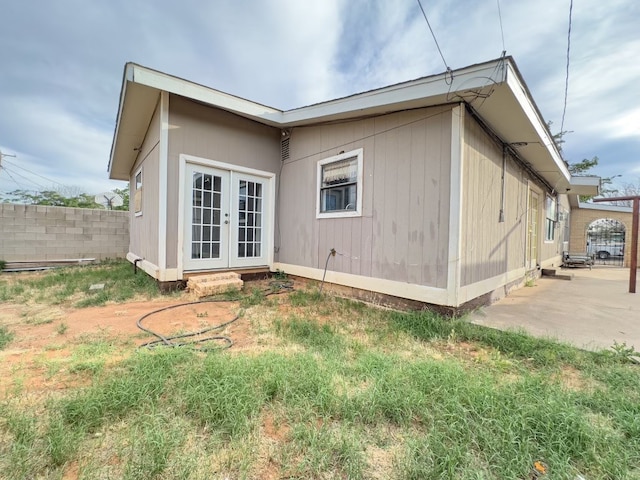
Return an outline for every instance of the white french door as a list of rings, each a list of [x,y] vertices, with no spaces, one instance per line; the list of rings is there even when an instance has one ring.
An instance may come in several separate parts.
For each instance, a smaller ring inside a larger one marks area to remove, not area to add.
[[[266,234],[268,217],[269,179],[253,175],[188,163],[185,169],[185,223],[183,261],[185,270],[223,269],[237,267],[263,266],[268,264],[267,253],[268,243]]]
[[[231,200],[232,204],[231,212],[232,224],[230,235],[231,250],[230,255],[230,266],[234,267],[241,266],[267,265],[266,254],[266,206],[268,183],[267,179],[251,175],[232,172]]]

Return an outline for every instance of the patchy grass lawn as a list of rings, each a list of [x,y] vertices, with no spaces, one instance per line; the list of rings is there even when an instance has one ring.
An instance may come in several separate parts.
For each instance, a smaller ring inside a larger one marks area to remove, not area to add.
[[[65,358],[41,357],[36,374],[48,377],[44,387],[32,388],[18,378],[3,378],[4,396],[0,404],[0,473],[5,478],[183,478],[188,479],[239,478],[274,479],[286,478],[531,479],[537,466],[550,479],[624,479],[640,478],[640,372],[621,351],[592,353],[518,333],[497,332],[459,320],[446,320],[428,312],[399,313],[317,293],[316,289],[301,287],[292,293],[266,297],[253,287],[233,304],[239,316],[237,329],[224,332],[237,340],[232,349],[205,354],[182,348],[135,349],[145,338],[133,334],[130,339],[100,331],[72,339]],[[212,304],[192,314],[201,322],[219,323]],[[20,338],[10,328],[0,333],[8,350]],[[42,300],[56,301],[45,289]],[[16,367],[17,376],[27,374]]]
[[[152,298],[161,295],[156,282],[143,272],[134,276],[132,264],[124,260],[112,260],[96,264],[83,266],[62,268],[43,272],[7,274],[0,275],[0,302],[27,303],[58,305],[70,304],[79,308],[103,305],[109,302],[122,302],[130,300],[135,297]],[[93,284],[104,284],[104,289],[90,290]]]

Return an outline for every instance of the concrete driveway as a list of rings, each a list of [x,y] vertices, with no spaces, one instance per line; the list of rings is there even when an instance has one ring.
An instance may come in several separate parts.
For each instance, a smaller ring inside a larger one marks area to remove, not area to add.
[[[537,280],[535,286],[522,288],[490,306],[482,308],[470,314],[469,318],[472,323],[502,330],[517,329],[523,330],[535,336],[554,338],[585,349],[596,350],[611,347],[615,341],[640,349],[640,293],[628,294],[629,269],[595,265],[591,271],[584,268],[558,269],[558,274],[573,274],[573,280],[569,281],[544,277]]]

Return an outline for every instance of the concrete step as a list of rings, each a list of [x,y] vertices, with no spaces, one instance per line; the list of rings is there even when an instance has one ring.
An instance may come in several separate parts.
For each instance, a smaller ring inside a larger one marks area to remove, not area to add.
[[[238,273],[232,272],[216,273],[190,277],[187,284],[189,291],[193,292],[198,298],[214,295],[226,292],[230,290],[240,290],[243,286],[243,282]]]
[[[188,283],[200,283],[209,281],[213,281],[229,279],[240,279],[241,275],[235,272],[230,271],[228,272],[210,273],[199,275],[194,275],[188,278]]]
[[[541,274],[544,277],[557,279],[562,280],[569,280],[569,281],[573,280],[573,274],[561,274],[557,273],[556,269],[542,269]]]

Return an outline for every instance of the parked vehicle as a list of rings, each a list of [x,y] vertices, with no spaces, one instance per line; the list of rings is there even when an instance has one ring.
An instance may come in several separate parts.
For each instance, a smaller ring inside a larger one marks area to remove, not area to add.
[[[595,243],[588,246],[588,252],[594,254],[597,258],[602,259],[607,259],[612,256],[624,256],[624,243],[612,243],[608,244],[604,243]]]

